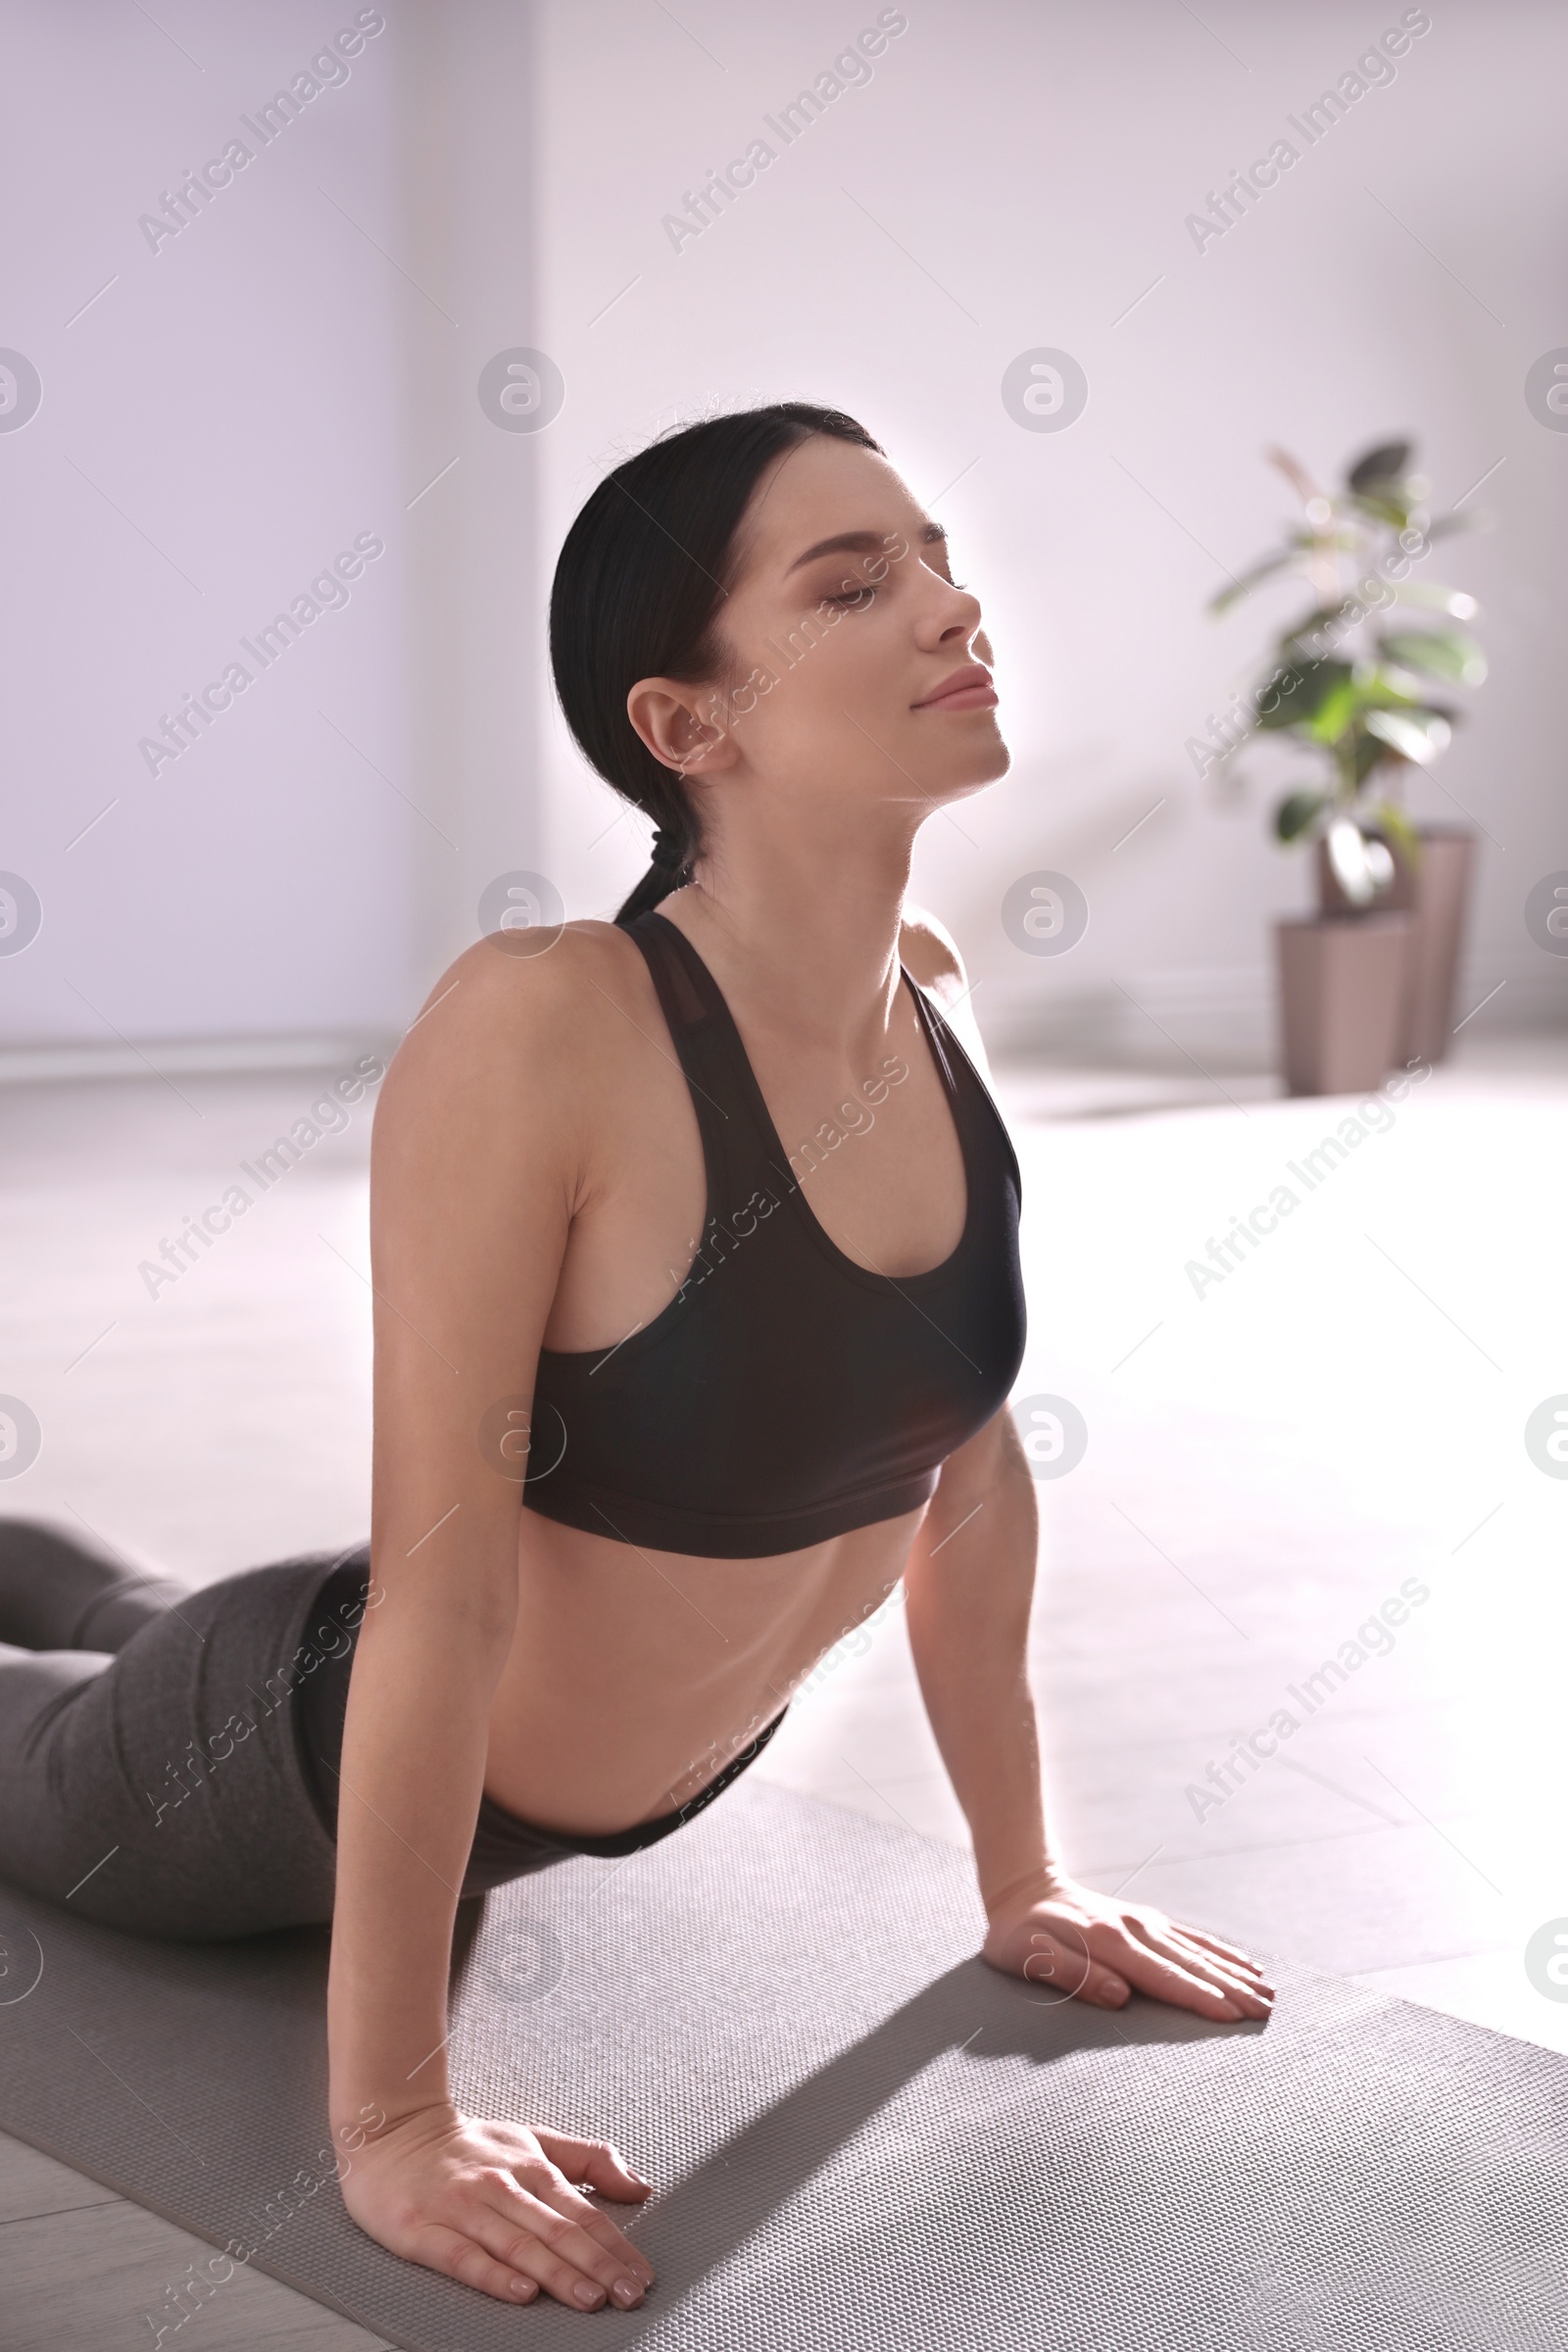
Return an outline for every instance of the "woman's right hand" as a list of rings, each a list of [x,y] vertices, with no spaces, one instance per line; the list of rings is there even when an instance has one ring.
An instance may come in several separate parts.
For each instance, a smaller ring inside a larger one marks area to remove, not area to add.
[[[356,2151],[347,2161],[340,2180],[345,2204],[355,2223],[386,2249],[510,2302],[531,2302],[541,2289],[575,2309],[636,2308],[655,2276],[651,2264],[573,2184],[579,2181],[619,2202],[640,2203],[652,2192],[611,2146],[546,2129],[469,2118],[442,2103],[404,2114],[360,2142],[360,2127],[340,2134]]]

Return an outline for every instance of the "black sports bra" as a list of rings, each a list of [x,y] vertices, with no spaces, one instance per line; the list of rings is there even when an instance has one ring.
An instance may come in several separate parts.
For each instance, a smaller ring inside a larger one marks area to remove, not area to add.
[[[647,959],[697,1113],[708,1174],[704,1242],[675,1297],[647,1324],[608,1349],[539,1352],[523,1500],[536,1513],[626,1543],[715,1558],[780,1554],[919,1507],[933,1494],[941,1462],[991,1418],[1008,1395],[1023,1355],[1026,1314],[1016,1241],[1022,1183],[1010,1139],[974,1065],[919,986],[904,970],[956,1122],[968,1188],[964,1229],[956,1250],[936,1268],[898,1278],[871,1273],[838,1249],[812,1212],[776,1132],[726,1003],[708,967],[677,926],[654,910],[625,925]]]

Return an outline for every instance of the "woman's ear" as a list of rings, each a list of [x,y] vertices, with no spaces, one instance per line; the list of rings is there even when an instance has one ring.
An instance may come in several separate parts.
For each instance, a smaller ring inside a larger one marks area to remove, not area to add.
[[[736,751],[724,721],[723,699],[712,691],[666,678],[640,680],[627,695],[627,716],[636,733],[657,760],[682,774],[711,774],[734,765]]]

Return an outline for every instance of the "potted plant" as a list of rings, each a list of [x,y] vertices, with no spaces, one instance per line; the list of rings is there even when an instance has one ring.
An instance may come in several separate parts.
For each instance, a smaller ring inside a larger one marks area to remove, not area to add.
[[[1396,1062],[1441,1058],[1449,1042],[1461,925],[1474,849],[1473,827],[1416,824],[1404,805],[1409,769],[1430,766],[1447,747],[1459,710],[1432,697],[1432,685],[1474,687],[1486,677],[1486,657],[1461,624],[1476,615],[1474,598],[1422,576],[1419,569],[1435,540],[1471,526],[1469,516],[1429,514],[1427,482],[1410,472],[1411,444],[1400,440],[1373,446],[1348,468],[1342,493],[1326,494],[1288,452],[1266,452],[1301,499],[1302,516],[1280,546],[1213,599],[1208,610],[1218,616],[1269,580],[1303,577],[1312,603],[1278,638],[1274,660],[1215,759],[1228,759],[1254,733],[1272,734],[1303,748],[1317,762],[1318,776],[1286,790],[1275,810],[1274,831],[1281,843],[1315,847],[1320,915],[1277,924],[1286,1083],[1295,1095],[1362,1090],[1376,1086]],[[1400,606],[1438,616],[1437,625],[1414,625]]]

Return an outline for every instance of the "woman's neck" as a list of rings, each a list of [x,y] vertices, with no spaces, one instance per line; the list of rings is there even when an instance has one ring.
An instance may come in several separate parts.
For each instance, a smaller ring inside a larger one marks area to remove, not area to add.
[[[661,908],[684,931],[711,970],[730,1006],[755,1029],[787,1030],[795,1041],[851,1053],[884,1029],[899,985],[898,944],[914,826],[905,821],[872,835],[861,812],[857,829],[837,828],[839,839],[804,838],[798,818],[788,840],[722,836],[699,864],[693,880]]]

